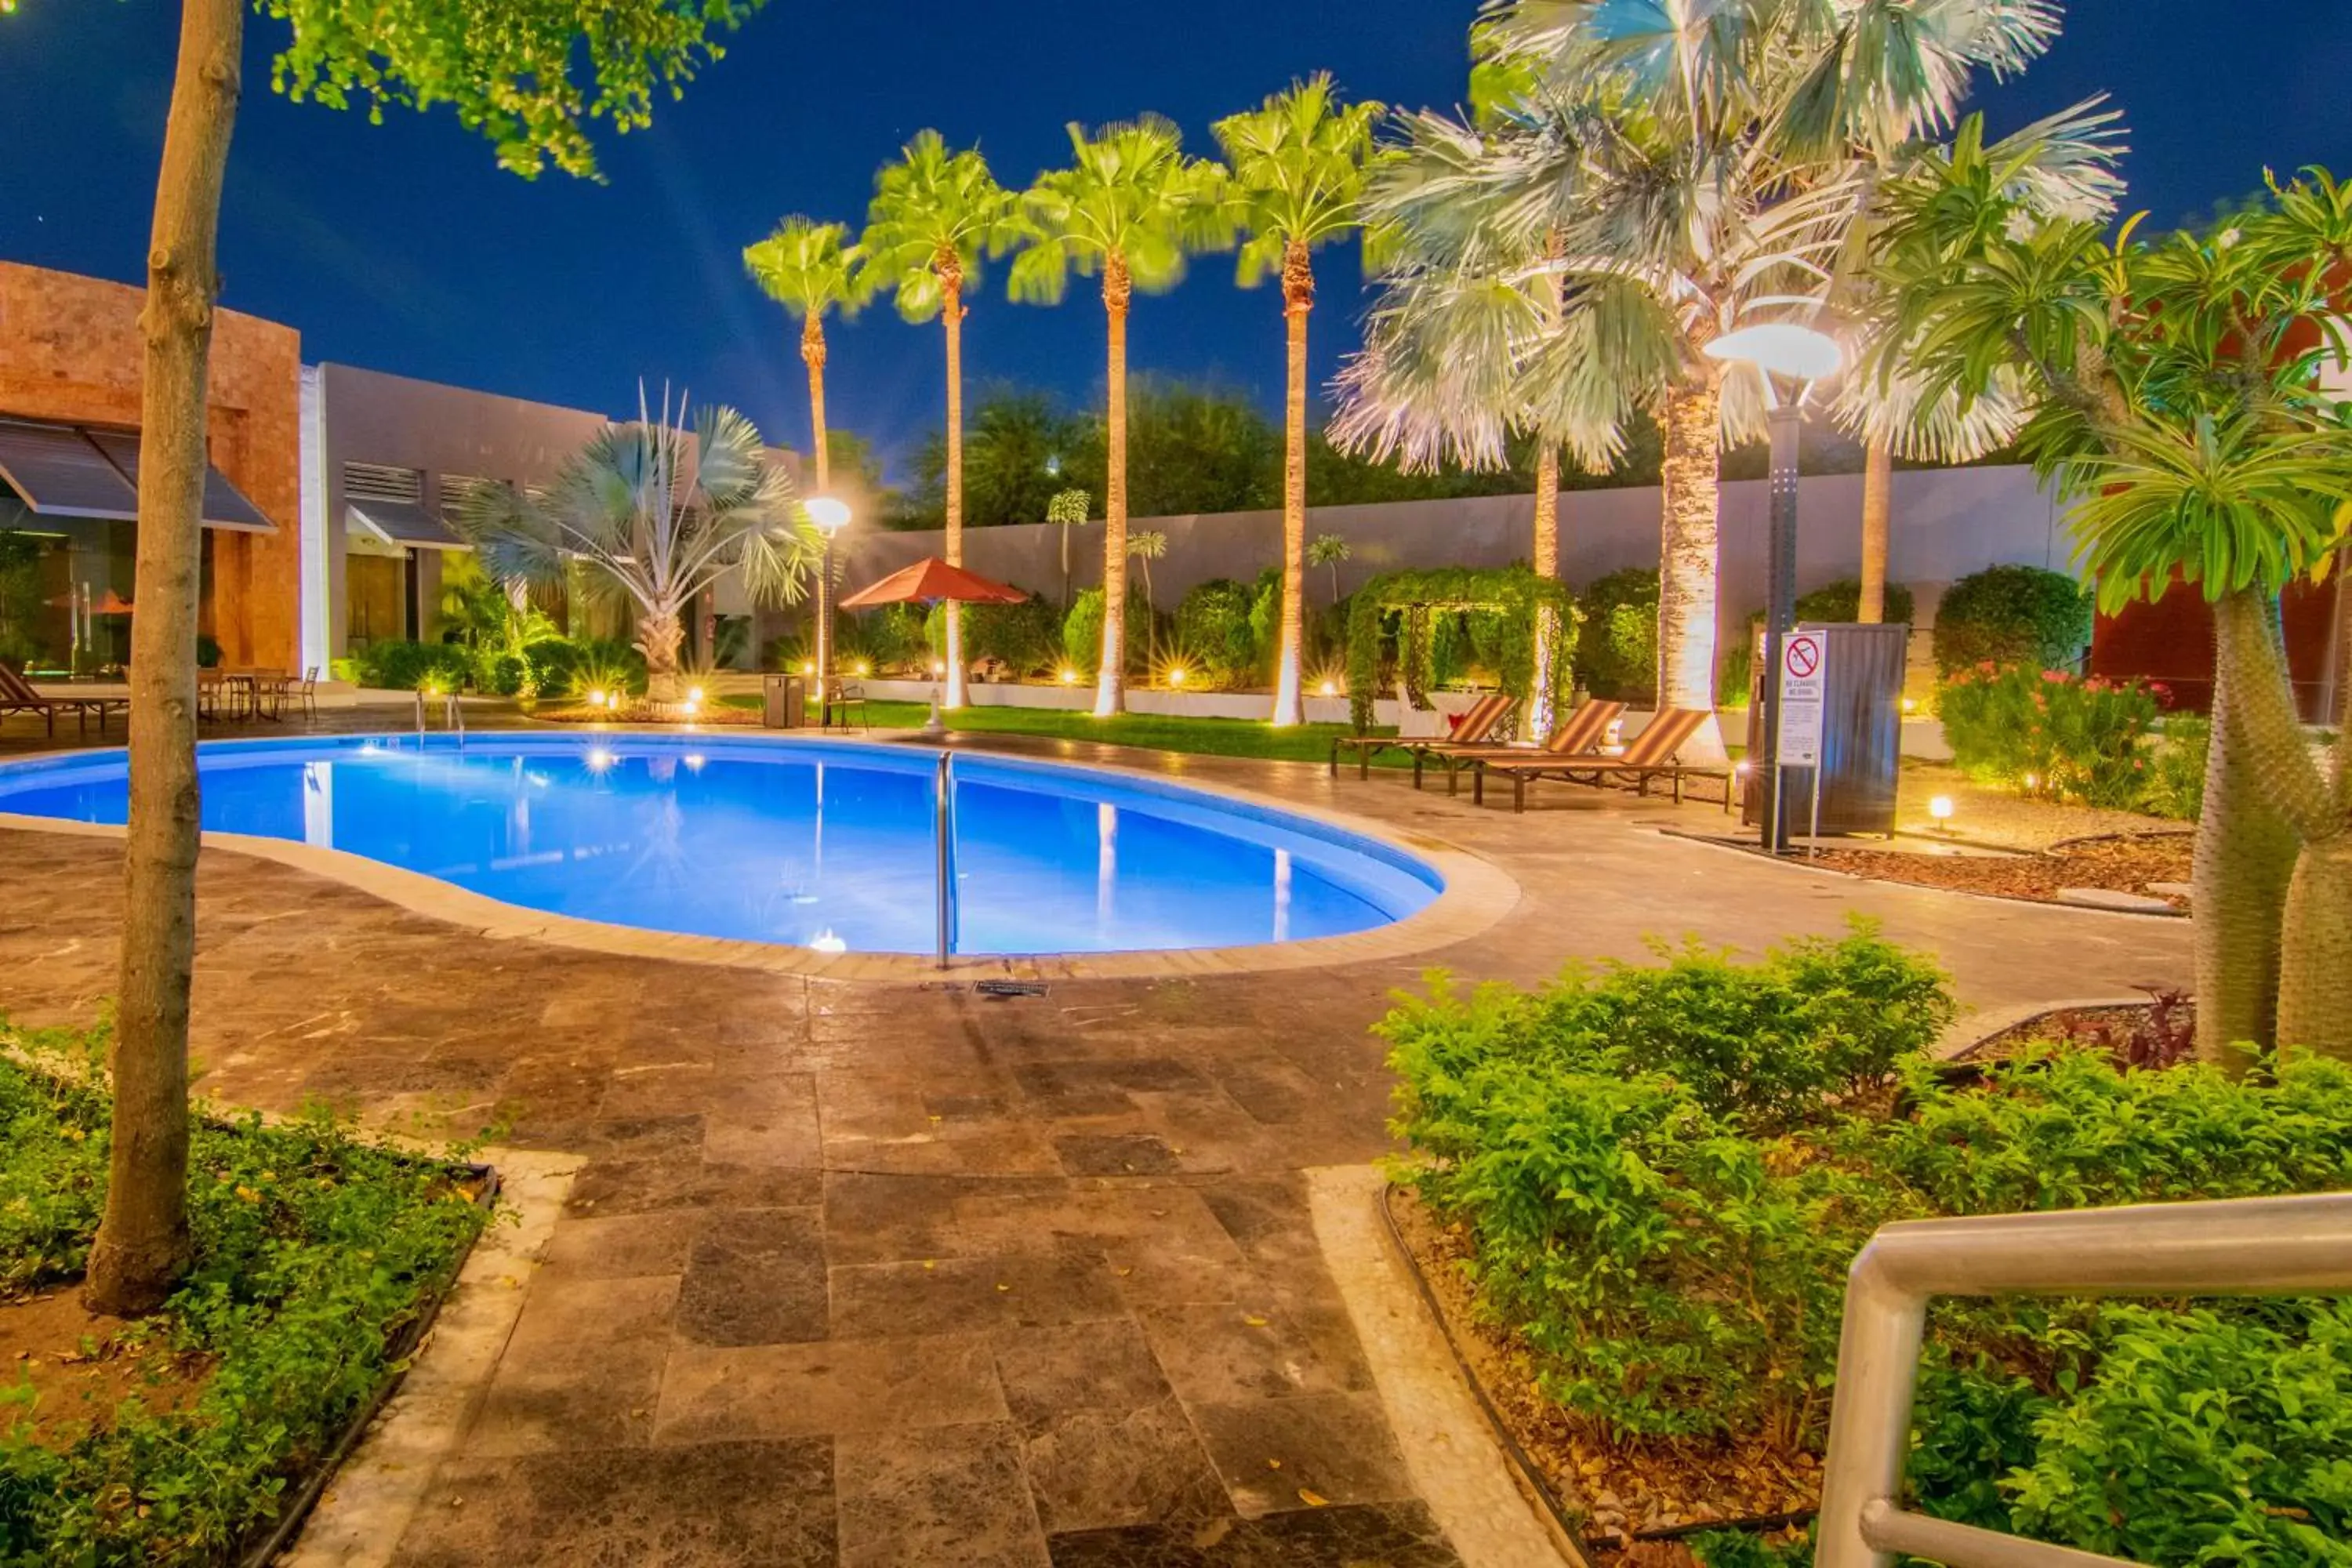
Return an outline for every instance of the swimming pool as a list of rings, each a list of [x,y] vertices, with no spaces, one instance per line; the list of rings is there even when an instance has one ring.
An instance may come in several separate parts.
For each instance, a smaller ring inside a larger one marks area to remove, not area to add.
[[[932,953],[938,935],[938,752],[903,746],[721,736],[489,733],[465,739],[383,735],[209,742],[199,747],[204,828],[343,850],[531,910],[653,931],[756,941],[832,952]],[[1444,885],[1434,868],[1397,847],[1307,817],[1185,787],[1092,769],[961,752],[952,760],[953,952],[988,956],[1237,947],[1350,934],[1389,925],[1426,907]],[[109,825],[125,820],[125,754],[117,749],[0,765],[0,812]]]

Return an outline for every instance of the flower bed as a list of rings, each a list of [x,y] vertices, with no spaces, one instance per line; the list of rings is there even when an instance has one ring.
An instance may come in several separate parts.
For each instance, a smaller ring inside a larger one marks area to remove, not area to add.
[[[1541,1415],[1519,1435],[1550,1481],[1603,1540],[1703,1518],[1805,1505],[1824,1445],[1846,1265],[1877,1226],[1906,1218],[2336,1189],[2352,1182],[2352,1068],[2296,1058],[2240,1079],[2201,1064],[2136,1072],[2097,1050],[2034,1050],[1956,1076],[1925,1057],[1954,1011],[1941,974],[1862,931],[1844,941],[1796,942],[1752,967],[1685,949],[1656,968],[1575,971],[1537,993],[1496,985],[1404,1003],[1381,1025],[1402,1079],[1398,1127],[1415,1152],[1403,1175],[1452,1244],[1472,1311],[1518,1373],[1511,1407]],[[1923,1373],[1910,1487],[1926,1511],[2154,1563],[2245,1560],[2352,1564],[2352,1498],[2335,1478],[2352,1424],[2352,1306],[2311,1301],[2228,1305],[1959,1301],[1938,1304]],[[1718,1568],[1783,1552],[1756,1536],[1697,1535],[1691,1549]]]
[[[78,1069],[77,1050],[98,1061],[104,1039],[0,1032],[0,1344],[13,1344],[12,1387],[0,1387],[0,1563],[192,1568],[236,1563],[301,1508],[347,1436],[397,1373],[441,1293],[488,1219],[485,1174],[476,1168],[414,1158],[364,1141],[320,1114],[266,1126],[256,1117],[192,1121],[190,1216],[196,1251],[190,1272],[159,1315],[132,1323],[82,1318],[71,1297],[103,1207],[109,1152],[109,1098]]]

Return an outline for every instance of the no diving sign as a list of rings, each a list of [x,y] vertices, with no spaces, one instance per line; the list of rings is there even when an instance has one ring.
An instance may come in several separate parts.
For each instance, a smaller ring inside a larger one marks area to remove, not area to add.
[[[1779,693],[1779,762],[1781,766],[1817,766],[1822,741],[1826,678],[1826,641],[1820,633],[1799,630],[1790,634],[1783,642]]]

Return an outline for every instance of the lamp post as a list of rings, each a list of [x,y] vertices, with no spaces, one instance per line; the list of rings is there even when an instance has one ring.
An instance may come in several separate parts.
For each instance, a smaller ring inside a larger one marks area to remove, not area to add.
[[[1790,321],[1755,324],[1725,334],[1704,345],[1708,357],[1753,366],[1766,393],[1770,448],[1765,675],[1760,692],[1765,705],[1759,766],[1764,769],[1769,796],[1761,841],[1776,855],[1788,849],[1780,752],[1782,713],[1780,691],[1783,639],[1793,626],[1799,491],[1799,443],[1805,399],[1814,384],[1835,374],[1842,364],[1842,352],[1834,339],[1813,328]]]
[[[815,674],[819,688],[820,728],[829,727],[832,673],[832,614],[830,586],[834,539],[851,521],[851,509],[836,497],[818,496],[808,499],[803,507],[812,525],[819,531],[823,542],[817,593]]]

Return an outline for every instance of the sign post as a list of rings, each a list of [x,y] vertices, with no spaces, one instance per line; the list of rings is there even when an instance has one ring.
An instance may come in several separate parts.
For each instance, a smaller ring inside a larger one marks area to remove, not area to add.
[[[1787,851],[1789,839],[1783,805],[1783,785],[1786,769],[1801,766],[1811,770],[1818,784],[1826,690],[1827,638],[1818,631],[1797,629],[1782,638],[1775,702],[1778,734],[1765,843],[1775,854]]]

